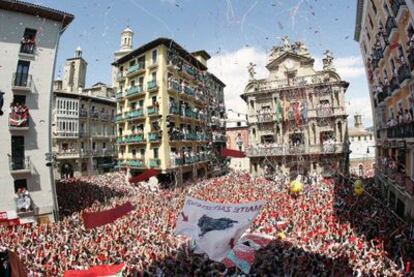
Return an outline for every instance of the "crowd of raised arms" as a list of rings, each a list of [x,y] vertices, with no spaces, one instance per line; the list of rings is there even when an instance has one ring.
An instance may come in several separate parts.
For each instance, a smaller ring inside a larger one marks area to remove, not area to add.
[[[181,187],[151,190],[141,184],[135,186],[128,184],[123,173],[113,173],[105,175],[64,180],[57,184],[61,219],[58,223],[33,226],[0,227],[0,247],[5,247],[17,253],[32,276],[60,276],[66,269],[83,269],[94,265],[126,263],[125,275],[133,276],[244,276],[237,268],[227,269],[223,264],[210,261],[206,255],[197,255],[190,252],[188,239],[174,234],[176,218],[182,207],[185,194],[209,201],[225,203],[233,203],[266,200],[267,204],[250,227],[249,232],[259,232],[274,236],[275,240],[267,247],[257,252],[255,262],[250,272],[250,276],[405,276],[407,262],[413,258],[412,244],[409,240],[407,227],[389,209],[376,199],[379,195],[378,188],[371,184],[365,184],[365,192],[361,197],[354,196],[351,184],[334,179],[324,179],[319,176],[312,176],[299,195],[290,195],[287,178],[279,178],[273,181],[253,177],[244,173],[231,173],[226,176],[197,181],[197,184],[188,183]],[[89,230],[85,230],[81,216],[82,212],[104,210],[128,201],[135,205],[135,210],[112,223]],[[281,229],[277,223],[286,220],[287,226]]]

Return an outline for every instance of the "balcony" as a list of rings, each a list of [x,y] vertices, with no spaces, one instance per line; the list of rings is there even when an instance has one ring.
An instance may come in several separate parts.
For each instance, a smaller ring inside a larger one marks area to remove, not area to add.
[[[188,86],[184,86],[183,89],[183,91],[186,95],[193,96],[195,95],[194,89]]]
[[[101,113],[101,114],[100,116],[103,121],[112,121],[114,117],[110,114],[108,113]]]
[[[148,116],[155,116],[159,115],[159,111],[158,107],[153,105],[154,106],[148,106],[147,108],[147,112]]]
[[[118,122],[123,120],[123,115],[121,112],[119,115],[118,113],[115,117],[115,122]]]
[[[156,80],[150,80],[152,81],[148,81],[147,84],[147,90],[150,91],[154,91],[158,89],[158,86]]]
[[[414,122],[409,122],[411,123],[405,123],[390,127],[387,128],[387,137],[390,138],[410,138],[414,137]]]
[[[130,144],[134,144],[145,143],[144,136],[143,134],[139,134],[137,135],[133,135],[125,136],[123,140],[123,143]]]
[[[226,141],[227,140],[225,135],[221,134],[213,134],[213,142],[216,143],[225,143]]]
[[[59,149],[58,151],[54,153],[56,155],[56,159],[72,159],[79,158],[80,156],[80,151],[75,149]]]
[[[138,63],[134,65],[129,67],[127,71],[127,76],[131,76],[137,74],[145,72],[145,63],[141,62]]]
[[[386,182],[406,194],[408,195],[406,196],[414,197],[414,181],[408,176],[403,173],[399,172],[396,171],[389,168],[383,168],[377,167],[376,174],[380,175]]]
[[[124,116],[125,120],[137,119],[141,118],[141,119],[145,118],[144,115],[143,110],[142,108],[137,110],[127,112],[126,111]]]
[[[180,111],[178,107],[176,106],[171,106],[169,110],[169,113],[175,115],[180,115]]]
[[[149,167],[152,168],[156,168],[160,167],[161,162],[160,159],[150,159],[149,162]]]
[[[118,72],[116,78],[117,81],[120,82],[125,80],[125,76],[124,72]]]
[[[182,91],[181,85],[178,82],[170,80],[168,82],[168,90],[171,92],[181,93]]]
[[[90,118],[95,119],[99,119],[99,112],[95,111],[90,111]]]
[[[263,123],[272,122],[274,119],[273,114],[269,112],[264,112],[266,113],[259,113],[257,116],[257,120],[259,123]]]
[[[9,167],[11,174],[27,174],[31,173],[31,166],[30,157],[15,157],[9,156]]]
[[[160,142],[161,138],[159,131],[156,131],[148,133],[148,140],[150,143],[155,142]]]
[[[122,91],[119,91],[115,93],[115,96],[117,100],[121,99],[125,96],[124,95]]]
[[[186,109],[185,112],[185,117],[194,119],[198,119],[198,116],[196,112],[195,112],[191,109]]]
[[[398,77],[400,85],[406,80],[410,80],[411,78],[411,72],[407,64],[406,63],[402,63],[398,70]]]
[[[66,130],[62,131],[56,131],[54,134],[55,137],[58,138],[78,139],[79,137],[79,132],[75,131],[69,131]]]
[[[329,107],[319,107],[316,111],[318,117],[330,117],[334,115],[334,108],[327,106]]]
[[[382,87],[382,93],[383,99],[384,99],[392,95],[392,90],[390,85],[388,84],[384,84]]]
[[[23,38],[21,42],[20,53],[23,54],[30,55],[34,55],[35,53],[36,46],[35,39],[29,38]]]
[[[84,118],[88,117],[88,111],[83,109],[82,108],[79,112],[79,116],[82,118]]]
[[[12,131],[25,131],[29,130],[29,111],[25,105],[18,107],[12,107],[13,111],[9,115],[9,130]]]
[[[398,22],[400,20],[403,13],[403,10],[408,11],[407,5],[405,0],[392,0],[391,2],[390,0],[391,5],[391,9]]]
[[[141,93],[142,91],[143,93],[143,89],[142,85],[137,85],[139,86],[133,86],[129,87],[126,91],[126,95],[124,96],[129,97],[135,96]]]
[[[385,29],[386,29],[386,33],[388,38],[388,41],[393,41],[392,37],[391,36],[392,32],[397,30],[397,26],[395,18],[391,16],[389,16],[386,22]]]
[[[13,90],[30,92],[32,87],[32,77],[30,74],[24,73],[19,73],[17,72],[13,74],[12,87]]]
[[[335,143],[329,144],[324,144],[309,145],[287,146],[286,145],[280,146],[269,146],[261,145],[254,147],[252,147],[246,150],[246,155],[249,157],[275,156],[295,155],[314,154],[338,154],[343,153],[347,150],[345,146],[340,143]]]
[[[145,167],[145,163],[144,160],[140,159],[131,159],[126,162],[126,165],[133,168],[143,168]]]

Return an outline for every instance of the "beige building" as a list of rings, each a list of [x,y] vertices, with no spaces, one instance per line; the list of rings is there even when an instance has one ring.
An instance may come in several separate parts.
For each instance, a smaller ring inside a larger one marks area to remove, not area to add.
[[[247,115],[243,113],[237,112],[231,109],[229,109],[227,113],[226,126],[226,148],[245,152],[249,144],[249,129],[247,119]],[[235,171],[240,171],[249,172],[250,168],[250,161],[248,157],[243,158],[230,158],[229,168]]]
[[[298,42],[291,44],[285,36],[282,46],[273,47],[266,67],[269,72],[268,78],[255,80],[254,64],[249,66],[250,79],[242,96],[248,106],[249,137],[250,146],[246,153],[250,159],[251,172],[256,175],[271,175],[278,172],[288,174],[293,178],[299,174],[303,175],[311,172],[320,173],[328,177],[338,172],[347,173],[348,165],[347,115],[345,109],[345,92],[349,84],[341,79],[333,67],[333,58],[330,51],[326,51],[323,60],[323,71],[314,70],[314,60],[303,43]]]
[[[174,178],[178,183],[182,183],[182,178],[193,177],[199,177],[222,173],[224,160],[220,158],[218,154],[221,148],[225,146],[225,127],[224,84],[216,77],[207,71],[207,60],[211,57],[204,51],[189,53],[172,39],[159,38],[132,50],[133,32],[128,28],[121,33],[121,49],[115,53],[115,61],[113,65],[113,78],[117,101],[117,113],[116,117],[117,127],[118,167],[122,170],[126,170],[129,175],[135,175],[149,168],[158,169],[160,178]]]
[[[414,129],[413,125],[414,85],[412,71],[414,67],[414,32],[413,17],[405,0],[391,1],[369,1],[359,0],[357,4],[357,14],[355,32],[355,39],[359,44],[366,68],[370,95],[373,114],[377,148],[376,163],[376,181],[383,190],[383,195],[393,209],[402,217],[414,217],[414,166]],[[409,1],[411,6],[413,1]]]
[[[350,148],[350,166],[349,170],[352,175],[363,177],[372,177],[374,173],[375,157],[375,149],[376,151],[374,132],[371,130],[364,128],[361,115],[357,114],[354,117],[354,126],[349,128],[348,133],[349,142]]]
[[[0,168],[0,183],[1,187],[0,202],[0,224],[34,222],[38,220],[42,222],[53,221],[58,210],[55,187],[49,159],[52,149],[52,144],[50,130],[51,122],[52,82],[54,76],[56,55],[60,37],[74,18],[73,15],[46,7],[18,1],[0,0],[0,48],[2,52],[0,74],[0,124],[2,131],[0,149],[0,157],[3,162]]]
[[[115,118],[116,102],[112,88],[108,87],[102,83],[98,83],[89,88],[85,88],[85,84],[87,65],[86,61],[82,57],[82,51],[78,47],[73,58],[68,58],[65,64],[63,80],[58,80],[54,82],[53,107],[53,150],[55,161],[55,177],[57,179],[99,174],[113,170],[116,156],[115,137]]]

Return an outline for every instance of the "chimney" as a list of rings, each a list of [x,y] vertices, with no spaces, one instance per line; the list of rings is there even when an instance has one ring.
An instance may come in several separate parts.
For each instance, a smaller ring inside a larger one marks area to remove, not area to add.
[[[354,117],[354,127],[357,128],[363,128],[362,120],[362,116],[359,114],[355,114]]]

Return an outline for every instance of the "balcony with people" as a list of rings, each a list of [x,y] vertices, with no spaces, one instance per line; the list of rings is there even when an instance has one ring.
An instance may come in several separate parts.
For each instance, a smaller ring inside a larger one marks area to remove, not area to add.
[[[271,109],[270,106],[266,106],[257,111],[257,121],[260,123],[272,122],[274,119],[274,114]]]
[[[145,61],[138,61],[139,62],[135,63],[134,64],[129,66],[127,70],[127,75],[128,77],[145,72]]]
[[[142,83],[138,85],[133,85],[128,88],[125,95],[126,97],[130,97],[138,95],[142,93],[142,95],[144,95],[143,92],[144,92]]]
[[[168,76],[168,91],[177,93],[181,93],[182,92],[182,88],[180,83],[177,79],[173,78],[170,74],[170,76]]]
[[[391,41],[392,41],[391,37],[390,37],[393,32],[397,30],[397,24],[395,19],[396,18],[389,14],[386,23],[385,28],[387,35],[388,40]]]
[[[328,102],[330,101],[321,101],[320,104],[318,104],[316,112],[318,117],[330,117],[334,115],[334,109],[330,103]]]
[[[412,112],[407,109],[406,108],[403,112],[401,111],[398,113],[396,117],[392,117],[388,120],[387,125],[387,136],[388,138],[397,139],[409,138],[414,137],[414,124]]]
[[[147,82],[147,90],[150,91],[154,91],[158,89],[158,85],[156,80],[154,79],[155,80],[151,80]]]
[[[35,54],[36,44],[36,36],[35,38],[36,32],[37,31],[33,30],[30,32],[31,30],[26,29],[26,31],[24,35],[21,40],[20,54],[21,53],[30,55],[34,55]]]
[[[400,84],[399,79],[398,72],[395,70],[391,79],[390,84],[390,90],[393,94],[396,90],[400,89]]]
[[[128,120],[139,119],[143,119],[145,118],[144,114],[143,109],[142,107],[139,107],[135,109],[124,113],[124,119]]]
[[[149,161],[149,167],[152,168],[159,168],[161,164],[161,160],[158,158],[151,158]]]
[[[376,166],[376,174],[383,178],[389,184],[397,188],[404,193],[407,193],[410,197],[414,197],[414,181],[407,174],[406,168],[404,163],[405,155],[398,157],[390,155],[379,156],[378,163]]]
[[[16,211],[19,217],[23,217],[32,216],[34,211],[34,206],[33,201],[29,192],[26,187],[18,187],[16,193],[15,199],[16,205]]]
[[[9,121],[9,129],[12,130],[28,130],[29,128],[29,110],[26,105],[18,103],[13,102],[10,106]]]
[[[404,56],[401,56],[400,59],[400,65],[398,69],[398,78],[400,85],[402,85],[404,81],[412,79],[411,78],[411,71],[408,65]]]
[[[405,7],[405,10],[408,11],[406,1],[404,0],[394,0],[390,1],[390,3],[392,12],[398,22],[401,17],[401,15],[403,11],[403,7]]]

